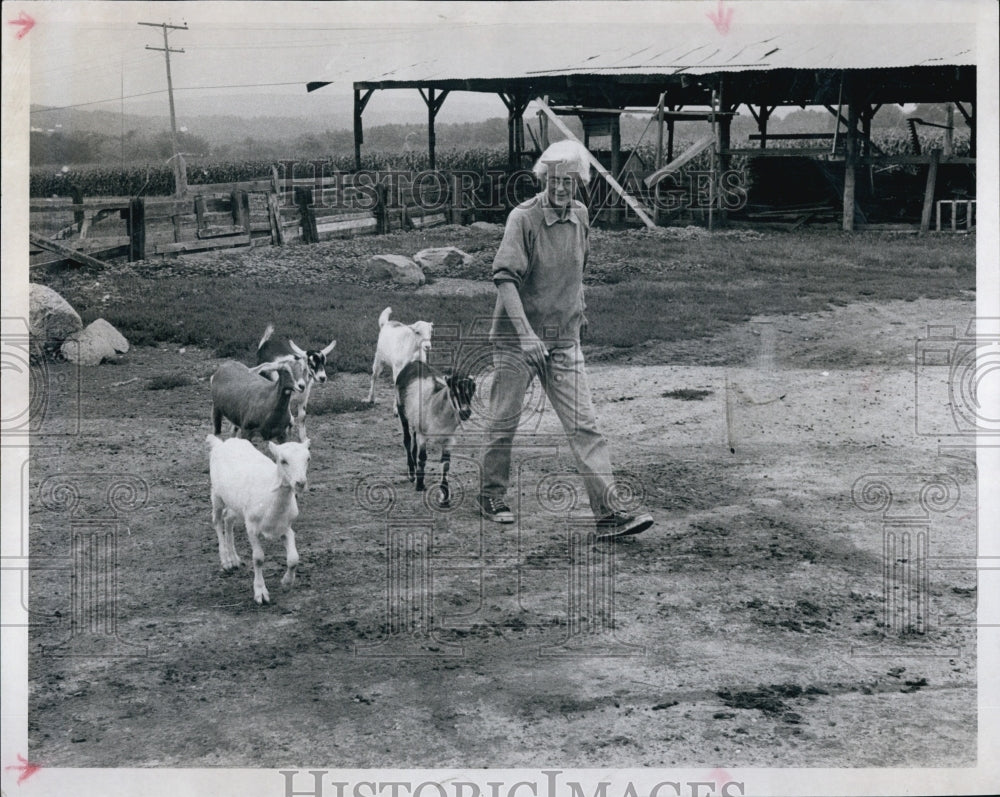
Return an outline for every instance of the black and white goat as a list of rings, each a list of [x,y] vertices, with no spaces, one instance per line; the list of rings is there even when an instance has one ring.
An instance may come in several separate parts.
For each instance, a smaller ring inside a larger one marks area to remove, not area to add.
[[[476,386],[474,380],[468,376],[444,375],[425,363],[414,361],[405,366],[400,372],[396,381],[397,409],[401,424],[407,460],[408,478],[415,483],[417,491],[424,491],[425,462],[427,457],[426,446],[429,440],[439,441],[442,448],[442,477],[440,487],[440,506],[449,506],[450,492],[447,479],[450,463],[450,450],[460,423],[470,417],[472,400]]]
[[[211,378],[211,391],[213,406],[213,426],[215,435],[221,435],[222,418],[226,418],[233,424],[235,436],[249,439],[259,433],[264,441],[275,440],[284,443],[291,425],[289,402],[292,394],[302,389],[290,362],[282,361],[251,369],[239,362],[228,360],[221,364]],[[276,381],[271,381],[265,372],[274,372]]]
[[[326,365],[328,356],[336,346],[337,341],[333,340],[328,346],[319,350],[303,350],[290,339],[279,340],[271,338],[275,329],[272,324],[268,324],[257,348],[258,369],[262,364],[285,361],[292,363],[293,372],[302,379],[303,387],[302,396],[293,422],[298,425],[300,436],[304,436],[304,421],[312,386],[315,382],[323,383],[327,380]]]

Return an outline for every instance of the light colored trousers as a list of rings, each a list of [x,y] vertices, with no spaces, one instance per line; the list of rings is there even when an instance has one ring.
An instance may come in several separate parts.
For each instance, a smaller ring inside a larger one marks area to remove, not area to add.
[[[564,429],[578,469],[584,481],[591,509],[597,518],[609,514],[608,501],[614,488],[611,463],[607,443],[598,431],[580,344],[569,347],[552,349],[545,370],[540,373],[530,368],[519,349],[497,345],[493,352],[494,375],[490,397],[490,417],[488,421],[483,459],[482,495],[500,498],[505,495],[510,481],[512,446],[520,418],[524,397],[532,379],[537,375],[549,401]]]

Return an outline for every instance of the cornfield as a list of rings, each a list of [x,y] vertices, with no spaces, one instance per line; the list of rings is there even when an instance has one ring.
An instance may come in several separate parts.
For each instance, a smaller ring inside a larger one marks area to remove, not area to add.
[[[36,168],[30,176],[30,197],[71,196],[75,193],[84,196],[168,196],[175,190],[171,167],[158,164],[124,168],[84,167],[70,171],[53,173],[50,168]],[[270,178],[275,162],[268,160],[249,160],[236,162],[188,163],[188,184],[195,185],[236,182]],[[508,169],[507,147],[476,148],[441,150],[436,153],[436,168],[446,171],[460,170],[485,172]],[[362,153],[361,169],[376,171],[395,170],[414,171],[426,170],[429,165],[427,152],[418,151],[370,151]],[[872,138],[877,151],[889,156],[913,153],[914,147],[908,129],[877,130]],[[655,144],[648,142],[638,146],[628,168],[641,172],[651,171],[655,162]],[[922,152],[943,147],[944,130],[923,127],[917,129]],[[352,155],[337,155],[322,163],[327,173],[355,171]],[[953,145],[954,155],[967,156],[970,152],[968,136],[955,135]],[[310,178],[314,173],[314,163],[302,160],[295,165],[295,177]],[[689,164],[688,169],[705,170],[709,169],[710,155],[707,150]],[[816,141],[781,141],[781,147],[816,147]],[[679,139],[675,143],[675,154],[682,152],[691,142]],[[731,168],[740,169],[744,164],[744,158],[732,158]],[[733,141],[735,147],[746,146],[744,142]],[[283,167],[279,166],[279,174],[285,178]]]

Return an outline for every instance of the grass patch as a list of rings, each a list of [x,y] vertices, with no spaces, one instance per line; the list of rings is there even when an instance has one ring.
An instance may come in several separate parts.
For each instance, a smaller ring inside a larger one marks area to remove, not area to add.
[[[179,373],[158,375],[150,378],[146,386],[146,390],[167,390],[192,385],[197,381],[187,374]]]
[[[755,241],[723,236],[676,240],[634,234],[606,235],[595,237],[587,286],[588,345],[625,351],[651,341],[671,342],[704,338],[756,316],[810,313],[854,302],[968,296],[975,288],[975,242],[973,237],[887,237],[868,234],[848,235],[828,233],[773,234]],[[419,319],[433,321],[437,339],[483,333],[488,328],[494,302],[493,295],[426,295],[341,282],[297,285],[293,281],[232,276],[193,276],[180,279],[120,278],[115,282],[120,301],[105,304],[89,296],[63,293],[87,321],[102,315],[138,346],[163,342],[212,348],[218,356],[253,362],[257,343],[268,321],[305,348],[320,348],[335,339],[339,342],[331,358],[331,370],[368,372],[378,334],[377,318],[387,304],[393,306],[393,318],[407,323]]]
[[[337,346],[331,356],[333,371],[369,372],[378,334],[378,316],[387,305],[393,307],[393,318],[407,323],[419,319],[431,320],[444,335],[448,325],[460,325],[463,330],[492,317],[493,299],[487,296],[418,296],[411,293],[372,290],[358,285],[339,283],[303,287],[286,285],[257,285],[234,279],[187,278],[182,281],[134,279],[123,285],[123,299],[112,307],[103,307],[100,313],[135,345],[149,345],[162,342],[213,348],[218,356],[249,362],[255,361],[256,347],[267,323],[274,322],[277,335],[287,335],[304,348],[321,348],[336,338]]]

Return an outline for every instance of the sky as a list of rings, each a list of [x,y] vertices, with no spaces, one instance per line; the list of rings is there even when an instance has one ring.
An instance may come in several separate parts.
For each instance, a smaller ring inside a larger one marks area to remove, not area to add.
[[[864,22],[866,16],[888,24],[900,19],[891,8],[914,9],[912,18],[928,22],[927,14],[915,10],[927,3],[774,3],[745,0],[613,2],[335,2],[331,3],[209,2],[6,2],[3,8],[25,8],[36,24],[27,37],[30,48],[30,94],[31,104],[163,115],[168,108],[164,54],[146,47],[163,47],[162,28],[138,25],[140,21],[184,25],[189,29],[169,31],[169,46],[185,51],[170,56],[179,126],[187,115],[211,113],[321,115],[351,126],[353,81],[393,77],[393,70],[444,58],[450,70],[516,67],[529,53],[535,61],[557,46],[562,59],[608,51],[630,38],[622,19],[649,23],[647,31],[684,23],[710,37],[736,36],[750,26],[786,25],[791,21],[835,32],[847,6],[851,23]],[[454,91],[443,106],[438,122],[469,121],[507,114],[499,97]],[[416,91],[378,93],[369,106],[371,113],[397,109],[402,123],[426,119],[426,109]],[[710,17],[721,7],[731,14],[732,31],[719,31]],[[307,95],[304,84],[316,80],[332,81],[331,85]],[[44,112],[32,114],[32,123],[44,127]]]

